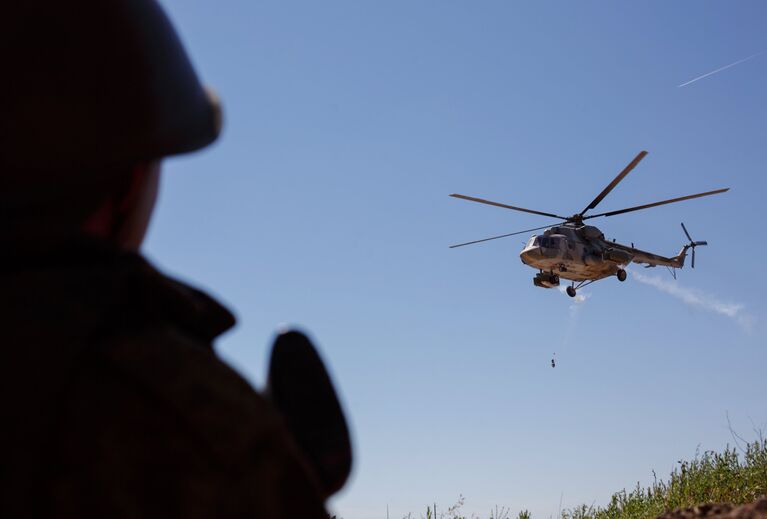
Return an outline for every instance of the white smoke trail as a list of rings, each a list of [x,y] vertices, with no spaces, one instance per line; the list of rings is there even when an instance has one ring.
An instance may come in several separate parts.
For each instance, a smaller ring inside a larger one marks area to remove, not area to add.
[[[591,295],[590,293],[576,293],[576,297],[572,298],[573,304],[570,306],[571,310],[577,310],[578,306],[586,301]],[[567,295],[565,286],[560,285],[558,288],[561,293],[569,298]]]
[[[729,318],[738,324],[744,330],[750,333],[755,323],[754,316],[746,312],[744,304],[721,301],[714,296],[694,288],[681,286],[676,280],[662,278],[657,276],[646,275],[634,269],[628,270],[636,280],[653,287],[678,299],[688,305],[721,315]]]
[[[690,84],[725,70],[752,59],[760,55],[765,53],[767,51],[762,51],[732,63],[724,66],[712,71],[697,77],[693,79],[678,85],[678,88],[684,87]]]
[[[559,350],[566,350],[575,334],[576,329],[578,322],[578,316],[584,307],[584,303],[588,300],[591,295],[590,293],[586,293],[578,292],[574,298],[570,298],[566,292],[566,287],[560,285],[558,288],[561,294],[571,300],[567,322],[563,329],[563,334]]]

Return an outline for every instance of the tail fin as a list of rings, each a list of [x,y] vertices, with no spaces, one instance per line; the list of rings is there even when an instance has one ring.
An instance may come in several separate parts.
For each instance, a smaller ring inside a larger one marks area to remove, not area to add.
[[[692,246],[688,244],[683,246],[680,250],[678,254],[671,259],[677,264],[673,268],[683,268],[687,254],[687,252]]]

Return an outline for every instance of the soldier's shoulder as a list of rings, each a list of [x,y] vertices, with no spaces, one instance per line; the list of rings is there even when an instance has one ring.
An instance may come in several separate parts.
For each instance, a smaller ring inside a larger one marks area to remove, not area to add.
[[[101,344],[94,353],[95,362],[121,379],[124,384],[134,387],[139,398],[146,399],[154,407],[161,407],[178,416],[182,426],[194,431],[220,456],[236,458],[255,441],[282,434],[283,426],[281,419],[266,399],[261,395],[241,376],[218,357],[210,345],[181,333],[172,326],[146,327],[135,333],[113,337]]]

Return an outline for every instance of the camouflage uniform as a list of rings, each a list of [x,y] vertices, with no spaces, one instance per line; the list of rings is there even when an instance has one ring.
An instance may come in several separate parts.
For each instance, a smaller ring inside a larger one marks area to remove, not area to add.
[[[115,517],[215,517],[326,518],[318,485],[273,406],[216,357],[210,342],[235,323],[231,313],[203,293],[164,276],[136,254],[119,251],[98,242],[83,241],[44,255],[4,250],[2,262],[3,328],[0,368],[4,387],[0,395],[4,418],[0,516]]]
[[[222,123],[216,97],[202,87],[167,18],[154,0],[40,0],[4,4],[0,18],[0,58],[4,71],[0,94],[5,107],[0,122],[0,381],[0,404],[4,425],[0,429],[0,517],[201,517],[326,518],[323,500],[344,483],[349,467],[348,433],[332,388],[323,392],[331,412],[312,429],[288,431],[287,423],[304,424],[305,408],[296,404],[290,361],[275,372],[284,409],[260,395],[215,355],[211,342],[235,323],[231,314],[205,294],[160,274],[138,254],[123,251],[103,241],[76,236],[77,224],[99,207],[103,196],[121,184],[132,165],[202,148],[217,138]],[[343,433],[328,439],[324,431]],[[341,445],[340,459],[331,449]]]

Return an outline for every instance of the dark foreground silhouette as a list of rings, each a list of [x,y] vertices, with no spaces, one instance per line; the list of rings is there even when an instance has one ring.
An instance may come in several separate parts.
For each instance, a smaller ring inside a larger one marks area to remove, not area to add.
[[[44,0],[9,3],[0,18],[0,57],[5,72],[0,88],[5,110],[0,120],[0,325],[0,408],[4,414],[0,435],[0,517],[203,517],[326,518],[324,500],[343,486],[352,465],[349,433],[331,382],[316,351],[304,334],[284,333],[275,341],[267,391],[258,393],[215,355],[212,342],[236,323],[231,313],[209,296],[158,271],[139,252],[156,201],[162,157],[200,149],[217,139],[222,123],[220,104],[211,90],[202,87],[168,19],[154,0]]]

